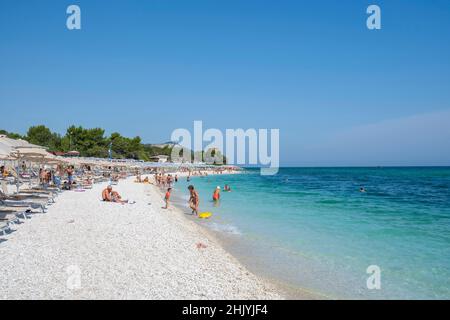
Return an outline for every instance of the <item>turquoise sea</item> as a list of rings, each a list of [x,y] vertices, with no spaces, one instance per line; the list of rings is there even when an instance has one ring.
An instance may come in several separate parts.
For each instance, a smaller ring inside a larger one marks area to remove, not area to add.
[[[192,178],[190,182],[198,189],[201,199],[201,211],[212,211],[214,216],[207,220],[194,219],[222,238],[228,250],[253,272],[276,280],[293,288],[302,288],[314,294],[330,298],[371,299],[450,299],[450,167],[399,168],[282,168],[276,176],[261,176],[258,169],[247,169],[244,174],[201,177]],[[381,289],[372,290],[367,289],[366,280],[370,275],[366,272],[369,265],[377,265],[381,271]],[[175,186],[174,195],[183,207],[188,196],[186,179],[182,178]],[[220,204],[216,207],[211,198],[215,186],[231,185],[232,192],[222,192]],[[359,192],[361,185],[366,189],[365,193]]]

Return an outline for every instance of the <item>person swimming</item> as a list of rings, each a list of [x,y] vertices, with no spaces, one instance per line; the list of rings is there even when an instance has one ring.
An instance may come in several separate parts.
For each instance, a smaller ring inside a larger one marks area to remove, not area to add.
[[[360,187],[359,191],[363,193],[367,192],[366,191],[364,187]]]
[[[226,184],[224,187],[224,191],[229,192],[231,192],[231,188]]]

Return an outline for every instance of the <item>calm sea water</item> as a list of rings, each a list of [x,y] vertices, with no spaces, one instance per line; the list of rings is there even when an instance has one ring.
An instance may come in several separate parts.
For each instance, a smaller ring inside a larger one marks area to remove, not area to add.
[[[277,176],[260,176],[258,170],[251,169],[240,175],[224,175],[192,178],[191,182],[199,191],[201,199],[201,211],[212,211],[214,216],[210,219],[197,221],[222,236],[229,245],[228,249],[253,271],[278,280],[291,286],[304,288],[311,292],[333,298],[361,298],[450,299],[450,168],[282,168]],[[370,276],[366,272],[369,265],[377,265],[381,270],[381,290],[367,290],[366,280]],[[223,193],[220,203],[217,207],[212,201],[212,193],[215,187],[229,184],[233,192]],[[175,188],[175,195],[187,200],[187,182],[182,178]],[[361,185],[366,189],[366,193],[358,192]]]

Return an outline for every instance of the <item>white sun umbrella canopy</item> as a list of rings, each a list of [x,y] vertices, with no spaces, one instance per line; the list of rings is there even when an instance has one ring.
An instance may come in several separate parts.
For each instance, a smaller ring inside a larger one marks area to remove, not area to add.
[[[11,147],[0,142],[0,160],[8,160],[12,159],[11,154],[13,150]]]
[[[41,146],[37,146],[39,145],[32,144],[24,140],[20,139],[14,139],[10,138],[5,135],[0,135],[0,143],[8,146],[14,148],[18,147],[35,148],[44,148]]]
[[[23,158],[34,158],[32,157],[39,158],[51,158],[53,155],[46,151],[45,149],[41,148],[20,147],[15,147],[13,153],[16,157]]]

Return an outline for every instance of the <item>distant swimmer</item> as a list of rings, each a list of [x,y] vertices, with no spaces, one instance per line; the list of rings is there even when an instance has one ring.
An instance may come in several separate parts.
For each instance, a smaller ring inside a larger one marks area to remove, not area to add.
[[[218,201],[220,200],[220,190],[221,190],[220,186],[217,186],[215,190],[214,189],[213,197],[213,201],[217,202]]]
[[[360,187],[359,191],[363,193],[367,192],[366,191],[364,187]]]
[[[224,187],[224,191],[227,192],[231,192],[231,188],[226,184]]]

